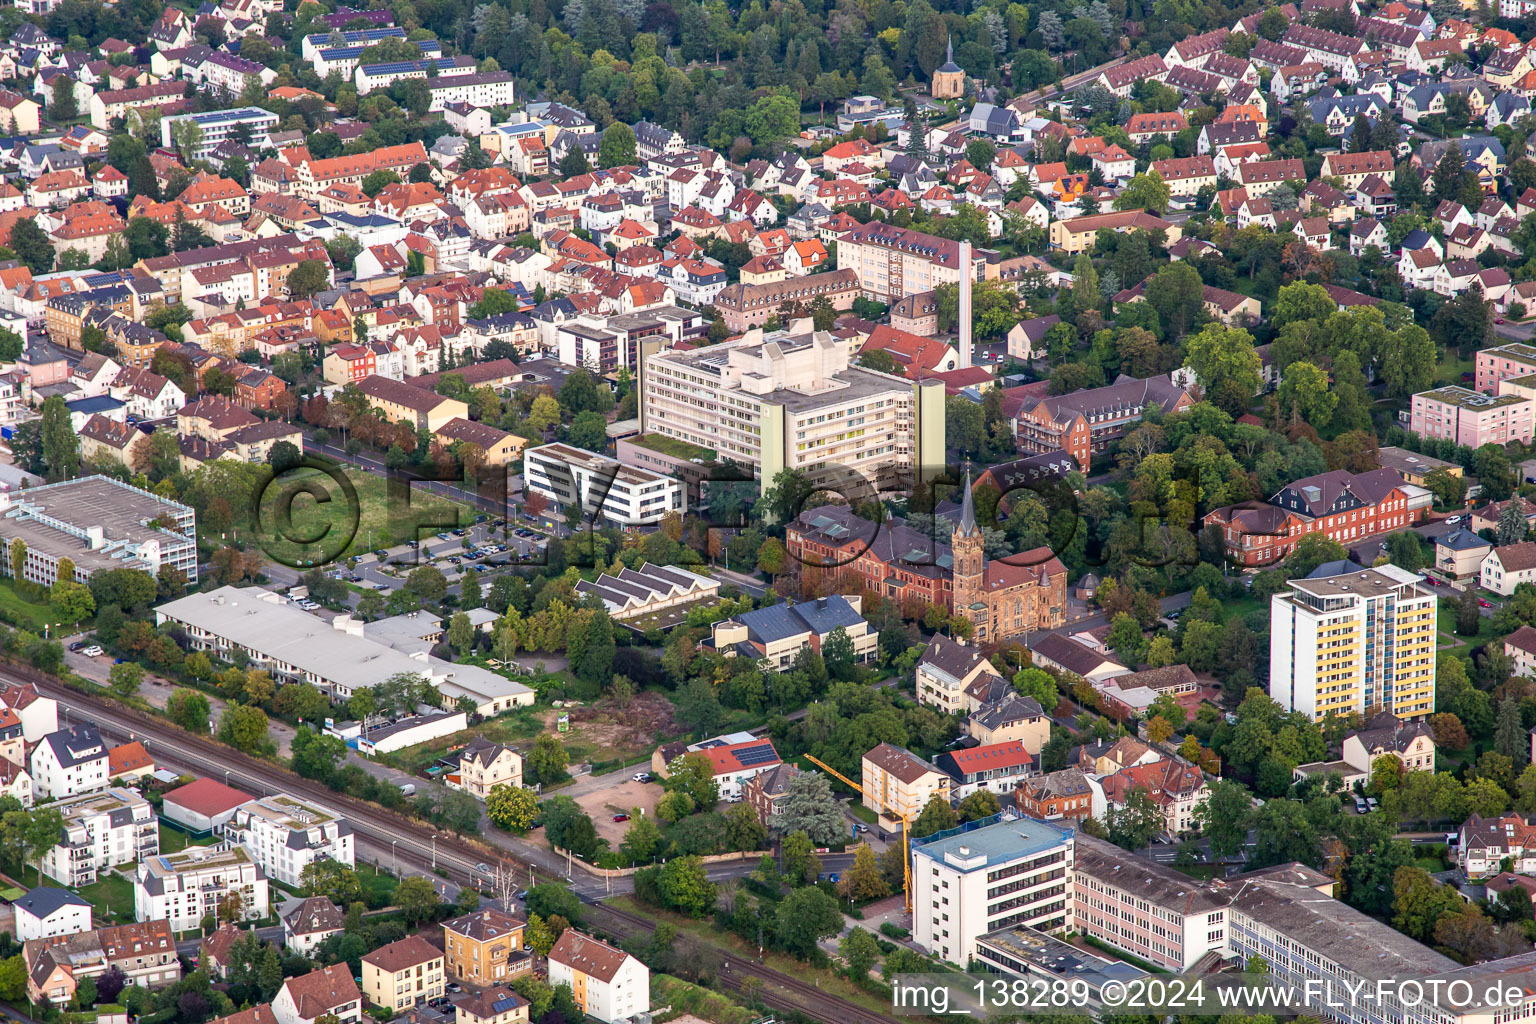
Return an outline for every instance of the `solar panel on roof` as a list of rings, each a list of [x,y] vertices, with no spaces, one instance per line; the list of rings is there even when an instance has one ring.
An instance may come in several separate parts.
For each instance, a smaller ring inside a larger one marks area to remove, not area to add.
[[[735,751],[736,758],[743,766],[752,766],[779,759],[771,743],[764,743]]]
[[[515,1008],[518,1004],[518,999],[513,996],[508,996],[497,999],[491,1007],[497,1012],[503,1012]]]

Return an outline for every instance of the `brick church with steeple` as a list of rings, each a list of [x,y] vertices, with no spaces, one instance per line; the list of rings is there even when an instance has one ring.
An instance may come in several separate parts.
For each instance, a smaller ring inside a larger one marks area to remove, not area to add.
[[[1067,569],[1047,546],[997,559],[986,558],[984,534],[976,519],[970,474],[967,470],[959,521],[950,543],[939,542],[895,517],[878,526],[856,516],[848,506],[820,506],[806,510],[786,528],[786,545],[791,556],[807,564],[830,567],[844,587],[856,587],[902,603],[933,604],[972,622],[974,644],[994,643],[1011,636],[1065,625],[1067,605]]]

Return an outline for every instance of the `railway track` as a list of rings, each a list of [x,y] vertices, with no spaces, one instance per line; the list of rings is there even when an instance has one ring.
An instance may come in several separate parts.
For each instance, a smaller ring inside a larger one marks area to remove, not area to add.
[[[476,865],[502,863],[533,879],[540,866],[455,834],[434,832],[430,827],[312,781],[108,699],[72,690],[50,679],[8,667],[5,671],[37,686],[42,694],[55,699],[70,718],[95,724],[107,737],[145,742],[153,755],[204,775],[268,795],[289,794],[313,800],[346,814],[362,844],[365,839],[377,864],[396,862],[454,882],[479,887],[485,876]],[[889,1024],[893,1017],[878,1014],[778,971],[744,960],[724,962],[718,978],[726,988],[741,993],[746,978],[758,979],[755,996],[768,1007],[798,1011],[828,1024]],[[597,901],[587,905],[591,923],[622,939],[651,934],[656,922]],[[541,880],[566,882],[565,877],[545,869]]]
[[[754,995],[766,1004],[781,1009],[792,1009],[831,1024],[889,1024],[895,1017],[877,1013],[822,990],[818,987],[744,958],[732,959],[727,957],[717,973],[718,982],[732,991],[743,992],[746,979],[754,978],[761,982]],[[656,923],[640,915],[599,904],[602,917],[619,924],[608,928],[614,934],[626,938],[650,934]]]

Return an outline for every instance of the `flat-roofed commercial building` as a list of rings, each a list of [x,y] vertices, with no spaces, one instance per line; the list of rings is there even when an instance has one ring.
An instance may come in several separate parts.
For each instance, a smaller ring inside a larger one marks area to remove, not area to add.
[[[626,526],[653,524],[669,513],[681,514],[687,508],[683,482],[676,479],[624,464],[612,458],[565,444],[555,443],[527,450],[524,454],[524,481],[526,490],[539,494],[561,507],[578,506],[584,515]]]
[[[1379,708],[1403,719],[1425,717],[1433,711],[1435,700],[1436,595],[1421,585],[1422,577],[1390,564],[1368,569],[1346,562],[1326,563],[1307,578],[1288,581],[1289,590],[1271,597],[1270,694],[1284,709],[1299,711],[1319,721],[1331,712],[1345,716]]]
[[[99,570],[118,568],[140,569],[154,576],[163,565],[182,570],[190,583],[198,580],[195,511],[190,507],[104,476],[87,477],[0,494],[0,540],[6,552],[4,570],[10,573],[10,548],[19,539],[27,550],[22,578],[49,588],[57,581],[59,560],[67,557],[74,563],[76,579],[82,580]]]
[[[764,491],[785,468],[804,471],[815,482],[838,488],[851,500],[848,490],[889,486],[905,475],[909,490],[914,473],[944,464],[944,385],[938,380],[914,381],[852,365],[847,345],[829,333],[811,331],[807,322],[797,322],[789,332],[751,332],[740,340],[696,350],[662,352],[641,362],[641,430],[695,444],[756,473]]]
[[[1023,925],[1048,933],[1065,933],[1073,929],[1071,882],[1074,852],[1073,828],[1023,818],[997,821],[978,828],[952,829],[912,843],[913,940],[929,953],[954,964],[966,964],[977,955],[977,941],[985,934]]]
[[[287,603],[281,596],[255,588],[223,587],[161,604],[156,610],[157,624],[174,623],[186,630],[190,646],[227,658],[240,651],[256,666],[270,672],[282,682],[307,681],[339,700],[348,699],[358,688],[375,686],[400,672],[426,677],[449,705],[463,695],[475,700],[478,714],[488,716],[535,702],[532,689],[477,666],[451,663],[428,655],[414,656],[364,636],[363,623],[343,614],[328,623]]]

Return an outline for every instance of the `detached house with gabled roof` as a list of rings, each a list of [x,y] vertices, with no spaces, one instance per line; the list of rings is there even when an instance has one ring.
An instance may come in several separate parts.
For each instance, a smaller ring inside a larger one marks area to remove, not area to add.
[[[918,702],[934,707],[944,714],[974,710],[966,695],[968,689],[981,678],[1002,678],[1002,674],[975,648],[964,645],[940,634],[931,641],[916,665],[916,689]]]
[[[340,1024],[356,1024],[360,1020],[362,996],[346,963],[322,968],[286,980],[270,1004],[278,1024],[314,1024],[321,1016],[334,1015]]]
[[[1135,791],[1145,791],[1164,814],[1164,834],[1176,838],[1195,826],[1194,811],[1209,792],[1201,769],[1180,760],[1164,759],[1147,764],[1124,768],[1102,780],[1107,805],[1113,809],[1125,809]]]
[[[95,725],[87,723],[59,730],[43,738],[31,755],[30,766],[37,798],[56,800],[106,789],[110,781],[109,755],[107,747]]]

